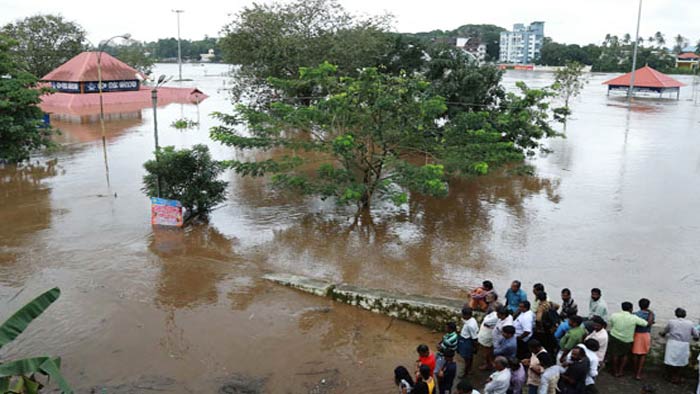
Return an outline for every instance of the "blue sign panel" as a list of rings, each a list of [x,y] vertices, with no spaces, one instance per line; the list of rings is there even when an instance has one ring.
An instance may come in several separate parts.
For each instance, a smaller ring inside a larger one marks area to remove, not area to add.
[[[139,80],[124,80],[120,81],[102,81],[102,92],[128,91],[134,91],[139,90]],[[99,92],[99,83],[96,81],[92,82],[85,82],[85,93],[95,93]]]
[[[80,91],[80,84],[77,82],[60,82],[52,81],[51,83],[51,87],[56,90],[60,92],[79,93]]]

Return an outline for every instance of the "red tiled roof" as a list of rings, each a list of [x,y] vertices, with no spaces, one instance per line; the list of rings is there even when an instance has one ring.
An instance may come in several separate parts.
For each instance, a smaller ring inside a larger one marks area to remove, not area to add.
[[[634,83],[635,87],[658,88],[671,88],[684,86],[686,85],[664,74],[659,72],[648,66],[645,66],[635,71],[635,81]],[[602,83],[607,85],[624,86],[629,86],[632,73],[629,73]]]
[[[679,55],[678,54],[678,59],[700,59],[700,55],[690,52],[686,52],[688,53],[683,53]]]
[[[97,66],[99,52],[82,52],[40,79],[43,81],[55,81],[74,82],[95,81],[99,81]],[[136,70],[125,63],[115,58],[107,53],[103,52],[100,57],[102,76],[102,81],[145,79],[143,75]]]

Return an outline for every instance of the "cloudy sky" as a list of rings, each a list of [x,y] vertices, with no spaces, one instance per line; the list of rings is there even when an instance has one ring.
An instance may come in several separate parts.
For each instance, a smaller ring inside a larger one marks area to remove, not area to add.
[[[546,22],[544,33],[559,42],[586,44],[592,42],[600,42],[607,32],[621,36],[628,32],[634,35],[638,0],[478,0],[449,1],[445,0],[417,1],[395,0],[338,0],[355,13],[374,14],[388,12],[395,16],[395,27],[398,31],[411,32],[453,28],[470,23],[489,23],[508,28],[514,23],[541,20]],[[81,24],[88,32],[90,40],[94,42],[118,34],[131,33],[135,40],[152,40],[176,35],[176,18],[170,9],[183,9],[182,24],[182,38],[199,39],[205,35],[216,36],[223,25],[230,19],[229,15],[252,3],[248,0],[147,1],[141,0],[122,0],[106,5],[97,5],[97,2],[84,0],[0,0],[0,25],[37,13],[58,13]],[[694,43],[700,40],[700,0],[645,0],[642,18],[641,36],[647,37],[660,30],[669,38],[679,34],[689,37]]]

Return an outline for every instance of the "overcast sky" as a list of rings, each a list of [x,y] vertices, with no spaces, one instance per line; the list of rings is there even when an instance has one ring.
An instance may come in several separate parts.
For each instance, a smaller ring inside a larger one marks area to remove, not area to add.
[[[545,21],[545,34],[558,42],[586,44],[592,42],[599,43],[607,33],[622,35],[628,32],[634,36],[638,0],[466,0],[456,1],[436,0],[424,1],[390,0],[339,0],[348,9],[356,13],[375,14],[389,12],[395,16],[395,29],[402,32],[413,32],[437,29],[453,29],[464,24],[494,24],[510,29],[514,23],[522,22],[527,23],[537,20]],[[83,26],[88,31],[88,37],[93,43],[118,34],[131,33],[134,39],[149,41],[176,35],[176,18],[171,9],[183,9],[181,24],[183,38],[200,39],[205,35],[217,36],[220,28],[232,17],[228,16],[253,2],[248,0],[145,1],[141,0],[121,0],[108,5],[84,0],[0,0],[0,24],[38,13],[59,13]],[[641,35],[646,38],[658,31],[664,32],[668,41],[679,33],[691,39],[693,44],[700,40],[700,0],[646,0],[643,8]]]

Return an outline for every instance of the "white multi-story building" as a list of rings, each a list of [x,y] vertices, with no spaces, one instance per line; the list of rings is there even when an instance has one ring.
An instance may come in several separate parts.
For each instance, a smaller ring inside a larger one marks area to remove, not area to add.
[[[456,46],[464,50],[468,53],[471,54],[478,63],[482,63],[486,60],[487,48],[486,44],[481,43],[480,39],[472,37],[473,38],[456,38]]]
[[[534,62],[539,56],[544,40],[544,22],[534,22],[527,26],[520,24],[513,25],[513,31],[501,32],[500,39],[500,46],[499,61],[506,63],[512,63],[525,64]]]

